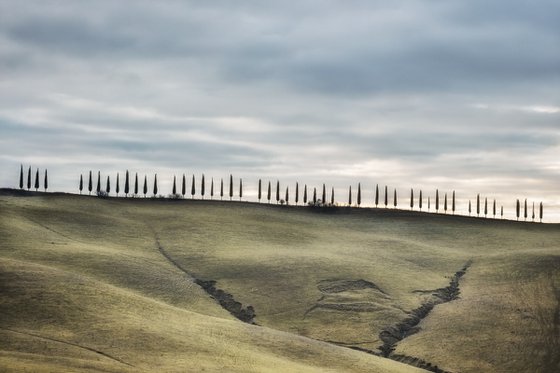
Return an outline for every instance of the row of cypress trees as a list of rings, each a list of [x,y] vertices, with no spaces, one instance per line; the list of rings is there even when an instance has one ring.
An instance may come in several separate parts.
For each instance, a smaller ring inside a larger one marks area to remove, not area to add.
[[[29,191],[32,187],[32,169],[30,165],[27,173],[27,183],[24,182],[24,172],[23,165],[20,166],[19,189],[24,189],[25,185]],[[37,192],[40,187],[40,180],[39,169],[37,168],[34,181],[33,187]],[[48,188],[48,172],[46,168],[44,172],[43,185],[44,191],[46,192]]]

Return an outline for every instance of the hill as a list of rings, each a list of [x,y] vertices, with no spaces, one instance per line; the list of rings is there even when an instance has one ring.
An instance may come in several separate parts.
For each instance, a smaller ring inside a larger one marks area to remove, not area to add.
[[[0,365],[8,370],[131,371],[364,371],[415,372],[411,364],[435,370],[458,372],[501,371],[552,371],[560,369],[560,225],[525,223],[380,209],[318,209],[220,201],[94,198],[86,196],[43,194],[17,196],[8,191],[0,195],[0,313]],[[386,355],[405,364],[374,355]]]

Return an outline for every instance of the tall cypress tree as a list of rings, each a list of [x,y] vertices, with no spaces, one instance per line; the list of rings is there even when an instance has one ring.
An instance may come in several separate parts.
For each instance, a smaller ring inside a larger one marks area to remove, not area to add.
[[[130,171],[126,170],[125,179],[125,184],[124,189],[125,197],[127,197],[130,190],[129,187],[129,172]]]
[[[455,191],[453,191],[452,194],[452,212],[454,216],[456,208],[455,197]]]
[[[47,191],[48,187],[48,178],[47,169],[45,169],[44,180],[44,188],[45,192]]]
[[[143,187],[143,191],[144,197],[145,199],[148,192],[147,179],[147,175],[145,175]]]
[[[307,186],[308,185],[304,184],[304,188],[303,201],[304,205],[307,204]]]
[[[351,207],[352,205],[352,193],[351,186],[349,186],[349,191],[348,202],[348,206]]]
[[[480,214],[480,196],[481,195],[477,194],[477,216],[481,215]]]
[[[39,178],[39,170],[37,167],[35,178],[34,188],[35,188],[37,192],[39,188],[40,187]]]
[[[176,185],[176,177],[174,174],[173,180],[173,184],[172,191],[173,197],[177,194]]]
[[[397,208],[397,191],[395,187],[394,192],[394,199],[393,197],[394,208]]]
[[[385,186],[385,190],[384,203],[386,209],[388,206],[388,188],[389,187]]]
[[[116,192],[117,198],[120,191],[119,178],[119,173],[117,173],[116,180]]]
[[[535,206],[533,201],[532,206],[532,220],[534,223],[535,217]]]
[[[495,220],[496,216],[496,201],[494,198],[493,205],[493,217]]]
[[[271,197],[271,183],[269,180],[268,184],[267,193],[267,200],[270,205]]]
[[[502,219],[503,219],[504,214],[503,205],[502,205],[500,209],[501,220]]]
[[[242,200],[243,192],[243,187],[242,178],[240,178],[239,181],[239,198],[240,202]]]
[[[358,186],[357,197],[357,204],[359,208],[361,204],[361,185],[359,182]]]
[[[230,177],[229,194],[230,200],[232,200],[233,194],[233,178],[231,174],[230,173]]]
[[[468,208],[469,216],[471,216],[472,208],[470,199],[469,201]]]
[[[436,213],[440,212],[439,211],[439,191],[440,190],[436,189],[435,201],[435,205]]]
[[[211,187],[210,192],[211,200],[213,200],[214,192],[214,187],[213,176],[211,179]]]
[[[101,191],[101,184],[100,175],[100,171],[98,171],[98,175],[96,191],[98,195]]]
[[[298,182],[296,182],[295,193],[295,204],[297,205],[299,201],[299,186]]]
[[[280,198],[280,185],[278,180],[277,179],[276,192],[276,201],[278,205]]]
[[[519,199],[517,199],[516,204],[516,213],[517,221],[519,220],[520,214],[520,203]]]
[[[543,216],[543,204],[544,203],[540,202],[539,209],[539,215],[540,221],[542,224]]]
[[[286,205],[290,204],[289,203],[289,186],[286,186],[285,199]]]
[[[202,174],[201,183],[201,193],[202,199],[204,199],[205,193],[205,178],[204,174]]]
[[[153,190],[154,197],[156,196],[158,192],[157,177],[157,172],[154,177],[154,181]]]
[[[317,196],[316,189],[314,186],[313,193],[313,205],[316,205],[317,201]]]
[[[135,196],[138,195],[139,189],[138,180],[138,176],[137,171],[135,174],[135,178],[134,193]]]
[[[324,183],[323,182],[322,189],[322,194],[321,203],[326,204],[326,188]]]
[[[414,195],[413,188],[411,188],[410,199],[410,207],[412,211],[414,207]]]
[[[194,199],[194,196],[196,192],[195,181],[195,177],[194,172],[192,176],[191,189],[191,199]]]
[[[258,200],[259,204],[261,202],[262,194],[262,183],[261,179],[259,179],[258,184]]]
[[[418,202],[419,204],[419,208],[420,212],[422,210],[423,200],[422,194],[422,190],[420,190],[419,193],[419,198]]]
[[[487,197],[485,197],[484,211],[485,219],[487,216],[488,212],[488,208]]]
[[[224,192],[224,187],[223,178],[221,178],[220,185],[220,199],[223,200]]]
[[[24,180],[23,165],[20,165],[20,170],[19,187],[21,189],[23,189],[24,185]]]
[[[31,188],[31,178],[32,180],[31,171],[31,167],[30,165],[28,170],[27,185],[27,190],[30,190]]]
[[[430,201],[430,197],[428,195],[428,201],[427,199],[428,205],[427,203],[428,212],[430,211],[431,205]]]
[[[182,179],[182,186],[181,190],[182,198],[184,199],[186,192],[186,176],[187,175],[183,174]]]
[[[444,213],[446,214],[448,209],[447,198],[447,193],[445,193],[444,196]]]
[[[83,186],[83,178],[82,174],[80,174],[79,189],[80,194],[82,194]]]
[[[377,209],[379,202],[379,189],[378,184],[376,184],[375,195],[375,205]]]
[[[526,222],[528,214],[527,213],[527,199],[525,199],[524,206],[524,219]]]
[[[332,187],[331,192],[331,204],[333,207],[335,203],[334,196],[334,187]]]
[[[110,185],[110,177],[108,174],[106,184],[106,192],[108,196],[110,193],[111,188]]]

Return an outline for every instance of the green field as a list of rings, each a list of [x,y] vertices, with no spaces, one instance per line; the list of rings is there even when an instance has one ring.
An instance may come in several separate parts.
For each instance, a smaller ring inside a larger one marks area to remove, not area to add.
[[[380,209],[319,209],[236,202],[101,198],[61,194],[21,196],[5,191],[0,196],[0,371],[182,372],[186,371],[289,372],[311,371],[322,372],[411,372],[424,370],[380,356],[381,332],[409,317],[411,311],[437,298],[433,292],[449,285],[452,276],[470,263],[459,283],[459,299],[436,305],[412,335],[397,343],[392,358],[409,362],[421,360],[449,372],[560,372],[560,225],[515,222]],[[199,285],[201,281],[215,281],[214,290],[230,294],[243,308],[254,307],[254,326],[236,319]]]

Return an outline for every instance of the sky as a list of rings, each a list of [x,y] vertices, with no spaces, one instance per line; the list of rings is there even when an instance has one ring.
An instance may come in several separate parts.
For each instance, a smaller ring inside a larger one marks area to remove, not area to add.
[[[129,170],[151,181],[157,172],[162,194],[170,194],[173,175],[211,179],[244,178],[244,199],[254,200],[258,178],[293,188],[296,181],[311,187],[334,187],[337,202],[346,203],[349,186],[361,183],[363,205],[371,204],[375,184],[397,190],[404,208],[411,188],[422,189],[425,197],[457,191],[458,211],[466,214],[466,205],[478,195],[504,206],[506,217],[514,215],[516,198],[544,204],[546,222],[560,222],[560,4],[557,0],[433,1],[368,0],[335,1],[302,0],[295,2],[242,0],[232,1],[0,1],[0,187],[17,187],[20,166],[49,170],[51,191],[77,192],[79,175],[99,170],[104,178]]]

